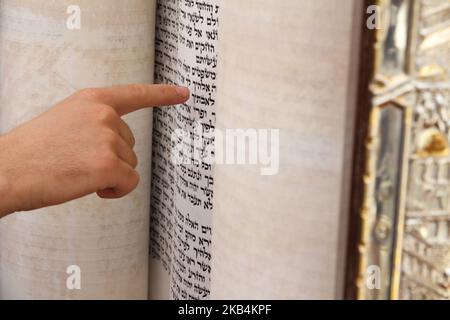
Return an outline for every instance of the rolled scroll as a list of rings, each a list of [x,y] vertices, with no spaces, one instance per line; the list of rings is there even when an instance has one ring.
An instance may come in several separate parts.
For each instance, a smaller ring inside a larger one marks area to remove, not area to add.
[[[142,110],[125,118],[135,134],[137,143],[135,149],[140,161],[137,169],[141,177],[139,187],[124,199],[116,200],[100,200],[95,195],[62,205],[26,213],[18,213],[2,219],[0,225],[0,299],[88,299],[92,298],[111,299],[146,299],[148,286],[148,257],[151,132],[152,110]],[[0,8],[0,58],[1,62],[0,85],[0,126],[4,132],[38,115],[66,96],[81,88],[137,82],[151,82],[153,77],[155,0],[81,0],[74,3],[68,0],[53,1],[41,0],[2,0]]]
[[[351,147],[351,142],[345,134],[352,121],[353,100],[347,97],[354,97],[356,60],[358,35],[353,33],[354,11],[362,2],[351,0],[335,2],[327,0],[309,1],[287,0],[225,0],[221,6],[217,109],[217,131],[235,128],[265,130],[279,129],[279,166],[274,175],[261,175],[261,166],[245,165],[217,165],[215,170],[211,291],[212,298],[229,299],[328,298],[341,297],[343,250],[342,243],[346,219],[344,206],[347,202]],[[272,141],[273,152],[277,151],[276,141]]]

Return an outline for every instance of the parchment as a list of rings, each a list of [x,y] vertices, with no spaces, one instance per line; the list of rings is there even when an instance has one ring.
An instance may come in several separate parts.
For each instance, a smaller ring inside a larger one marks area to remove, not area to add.
[[[147,299],[151,134],[152,110],[142,110],[125,118],[135,134],[137,143],[135,149],[140,161],[137,169],[141,177],[139,187],[131,194],[120,200],[100,200],[95,195],[63,205],[26,213],[18,213],[0,220],[0,299],[92,299]],[[151,82],[153,77],[155,0],[80,0],[75,2],[68,0],[51,1],[45,0],[0,0],[0,56],[1,66],[0,85],[1,127],[4,132],[36,116],[64,97],[81,88],[137,82]],[[66,272],[69,265],[78,265],[81,269],[81,290],[67,290],[66,281],[69,276]],[[81,29],[68,29],[66,23],[69,17],[66,9],[75,3],[81,10]]]
[[[211,298],[222,299],[311,299],[322,298],[329,299],[342,296],[339,286],[343,283],[341,263],[345,258],[341,238],[344,234],[348,197],[351,139],[346,133],[353,120],[355,90],[357,82],[353,68],[357,65],[358,50],[355,42],[360,37],[352,30],[360,30],[356,22],[358,1],[348,0],[337,1],[321,0],[225,0],[221,5],[217,109],[217,130],[234,128],[279,129],[280,165],[278,175],[262,176],[258,165],[215,165]]]
[[[210,293],[211,229],[213,206],[213,177],[212,154],[214,139],[217,67],[218,54],[219,0],[159,0],[157,8],[155,70],[155,81],[163,83],[173,83],[190,87],[191,97],[185,104],[171,108],[155,109],[154,116],[153,144],[151,220],[150,244],[151,248],[150,298],[199,299],[207,299]],[[178,161],[174,155],[182,155]],[[194,148],[199,152],[191,152]]]

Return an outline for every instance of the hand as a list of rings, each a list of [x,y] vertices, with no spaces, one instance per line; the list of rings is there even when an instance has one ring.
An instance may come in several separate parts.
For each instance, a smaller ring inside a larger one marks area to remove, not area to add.
[[[16,128],[0,138],[0,218],[7,214],[18,211],[30,210],[66,202],[96,192],[100,198],[118,198],[126,195],[136,188],[139,180],[138,174],[135,170],[138,161],[133,149],[135,141],[130,127],[119,117],[145,107],[172,105],[185,102],[189,96],[188,88],[165,85],[154,85],[136,84],[108,88],[84,89],[67,98],[36,118]]]

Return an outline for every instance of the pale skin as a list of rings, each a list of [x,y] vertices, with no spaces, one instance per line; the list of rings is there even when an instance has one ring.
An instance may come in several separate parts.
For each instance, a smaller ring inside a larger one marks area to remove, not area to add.
[[[133,85],[87,89],[79,91],[60,102],[41,115],[0,137],[0,218],[14,212],[31,210],[64,203],[94,193],[101,198],[112,199],[124,197],[135,189],[139,182],[139,175],[136,170],[138,159],[133,149],[135,142],[133,134],[129,127],[120,117],[142,108],[160,106],[173,105],[185,102],[190,97],[188,88],[166,85],[131,84]]]

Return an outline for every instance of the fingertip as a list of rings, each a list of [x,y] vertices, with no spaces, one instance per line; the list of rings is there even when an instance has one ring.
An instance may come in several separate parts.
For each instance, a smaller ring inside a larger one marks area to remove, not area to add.
[[[190,95],[190,91],[188,87],[181,86],[177,86],[175,89],[175,90],[177,94],[180,99],[180,100],[185,101],[189,99]]]

